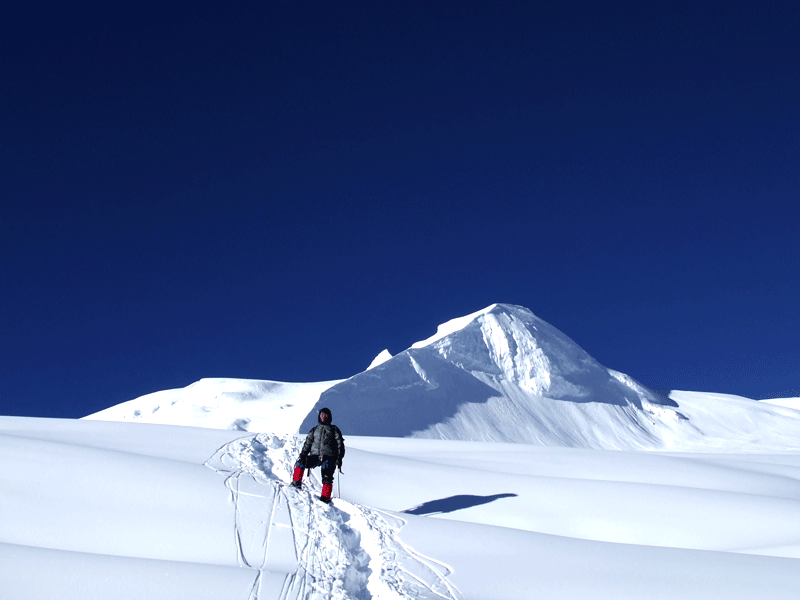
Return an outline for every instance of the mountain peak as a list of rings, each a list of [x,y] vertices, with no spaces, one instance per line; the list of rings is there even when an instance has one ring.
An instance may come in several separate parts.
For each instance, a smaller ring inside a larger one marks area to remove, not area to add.
[[[658,445],[657,436],[649,425],[654,405],[677,405],[656,395],[627,376],[602,366],[567,336],[522,306],[498,303],[439,325],[435,335],[323,392],[318,403],[333,410],[338,424],[354,435],[407,436],[576,445],[616,448]],[[604,439],[602,422],[613,432],[625,432],[622,439]],[[301,430],[314,425],[313,410],[301,426]],[[667,416],[674,414],[674,410],[658,407]]]
[[[470,314],[452,319],[438,326],[436,334],[424,340],[412,344],[411,348],[421,348],[432,345],[445,337],[465,328],[467,326],[481,317],[490,314],[501,314],[499,313],[512,314],[521,311],[536,318],[529,310],[523,307],[509,304],[505,304],[495,303],[485,308]]]
[[[591,395],[577,374],[603,370],[603,376],[607,378],[606,371],[571,339],[524,307],[510,304],[494,304],[482,310],[440,325],[436,335],[411,346],[415,349],[430,348],[441,357],[492,385],[504,382],[512,383],[530,393],[552,397],[576,399]]]
[[[384,349],[378,354],[372,362],[367,368],[367,370],[373,369],[383,363],[392,358],[392,356],[388,349]]]

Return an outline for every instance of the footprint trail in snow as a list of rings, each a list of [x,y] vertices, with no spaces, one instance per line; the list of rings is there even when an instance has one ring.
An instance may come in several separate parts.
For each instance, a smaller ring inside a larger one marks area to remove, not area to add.
[[[462,596],[447,579],[450,570],[447,566],[421,556],[399,539],[398,532],[405,522],[397,516],[375,509],[354,504],[338,498],[329,506],[318,501],[321,485],[315,472],[305,480],[302,491],[289,487],[293,465],[303,441],[298,436],[259,435],[238,439],[222,447],[205,464],[223,476],[235,507],[234,537],[240,566],[257,571],[248,600],[381,600],[398,599],[431,600],[461,600]]]

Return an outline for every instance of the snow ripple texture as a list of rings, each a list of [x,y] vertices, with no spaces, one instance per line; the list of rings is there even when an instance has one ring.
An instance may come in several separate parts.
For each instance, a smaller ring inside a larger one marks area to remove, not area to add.
[[[318,470],[306,475],[302,491],[288,486],[294,462],[302,444],[302,438],[291,435],[260,434],[236,440],[221,448],[204,464],[223,476],[235,508],[233,531],[240,567],[256,570],[254,581],[248,600],[382,600],[395,599],[434,600],[461,600],[461,593],[446,579],[451,571],[447,566],[420,555],[401,541],[398,534],[405,522],[395,515],[335,498],[329,506],[317,500],[321,489]]]

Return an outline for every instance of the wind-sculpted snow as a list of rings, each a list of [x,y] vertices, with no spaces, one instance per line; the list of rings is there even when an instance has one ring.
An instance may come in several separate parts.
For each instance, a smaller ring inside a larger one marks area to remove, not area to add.
[[[494,305],[482,311],[443,324],[438,333],[374,367],[322,392],[316,407],[331,407],[338,425],[350,434],[365,435],[494,441],[605,448],[653,448],[665,446],[665,430],[671,430],[687,419],[673,401],[655,394],[626,375],[603,367],[563,333],[520,306]],[[316,412],[312,411],[301,425],[301,432],[313,426]]]
[[[235,507],[235,515],[232,530],[240,565],[257,571],[249,600],[310,600],[323,598],[333,600],[366,600],[378,598],[459,600],[458,591],[445,579],[450,570],[445,566],[420,556],[400,540],[397,533],[404,523],[401,519],[375,509],[356,505],[337,497],[331,505],[319,503],[320,483],[314,476],[307,477],[301,491],[287,485],[294,460],[300,450],[301,440],[293,436],[261,434],[253,437],[236,440],[220,448],[205,464],[223,476]]]

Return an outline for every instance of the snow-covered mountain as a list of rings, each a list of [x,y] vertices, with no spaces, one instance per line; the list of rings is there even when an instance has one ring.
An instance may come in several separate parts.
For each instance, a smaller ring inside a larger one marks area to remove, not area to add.
[[[439,326],[436,334],[393,356],[384,349],[366,370],[345,380],[315,383],[285,383],[252,380],[206,379],[180,390],[157,392],[96,413],[89,419],[124,420],[169,424],[190,423],[201,426],[257,432],[288,433],[306,431],[316,423],[316,410],[327,405],[333,412],[335,421],[348,435],[506,442],[585,448],[703,450],[746,448],[754,443],[771,448],[800,448],[800,413],[774,403],[757,402],[741,397],[709,394],[673,393],[667,399],[620,372],[602,366],[562,332],[519,305],[497,304]]]
[[[369,369],[323,391],[315,408],[329,406],[343,430],[358,435],[506,442],[586,448],[703,450],[745,448],[755,443],[772,448],[800,448],[800,413],[791,413],[738,396],[673,392],[667,399],[622,373],[602,366],[562,332],[519,305],[495,304],[480,311],[442,324],[435,335]],[[313,426],[316,411],[312,411],[301,425],[301,431]]]
[[[317,407],[328,406],[343,429],[357,435],[368,435],[492,441],[598,447],[650,447],[661,445],[658,428],[652,421],[683,419],[675,402],[661,397],[625,375],[602,366],[562,332],[522,307],[497,303],[485,309],[440,325],[436,334],[372,368],[322,392]],[[313,425],[314,411],[301,425],[301,431]]]
[[[250,380],[205,379],[183,389],[157,392],[79,420],[0,418],[0,600],[177,600],[401,600],[656,599],[795,600],[800,582],[800,412],[795,401],[760,402],[731,395],[672,391],[668,400],[592,359],[566,336],[519,306],[497,305],[442,325],[436,335],[393,357],[384,350],[365,372],[343,381],[297,384]],[[321,403],[331,407],[346,436],[347,451],[331,505],[320,503],[319,471],[307,474],[302,491],[287,486],[304,437],[296,432]]]

